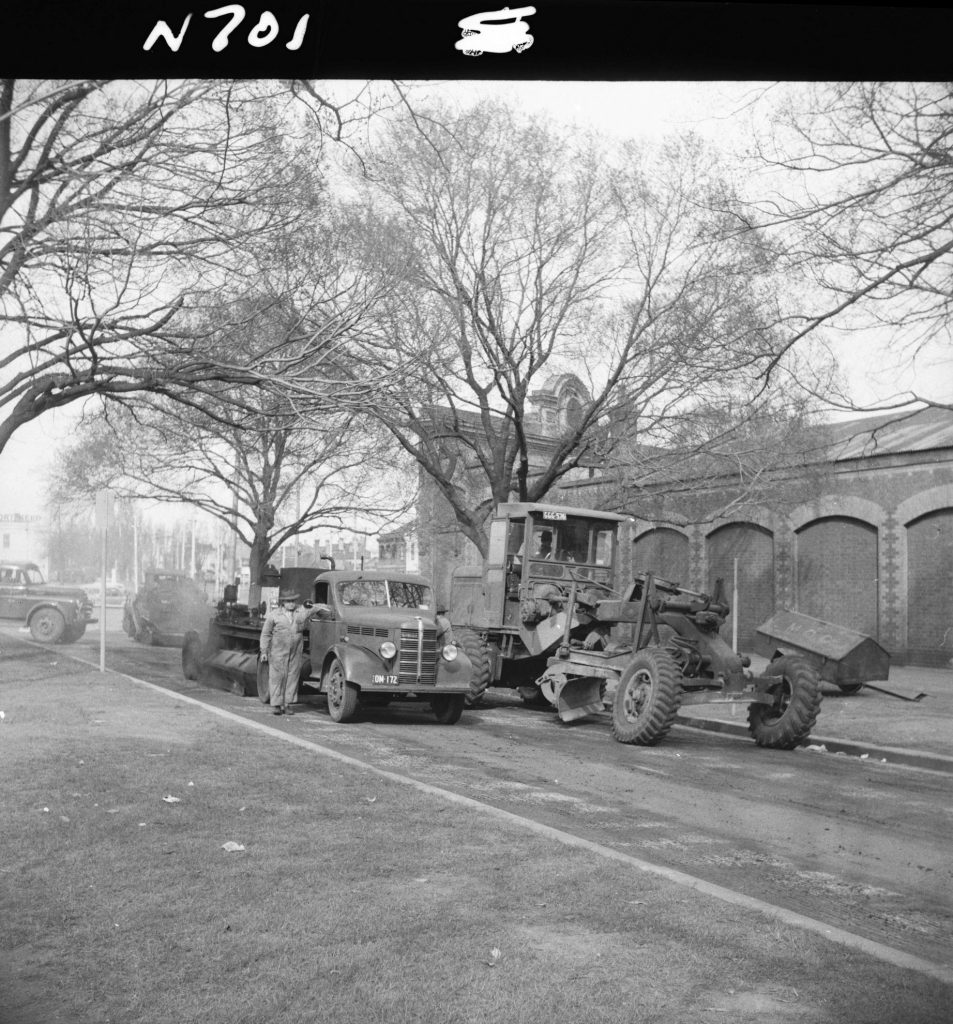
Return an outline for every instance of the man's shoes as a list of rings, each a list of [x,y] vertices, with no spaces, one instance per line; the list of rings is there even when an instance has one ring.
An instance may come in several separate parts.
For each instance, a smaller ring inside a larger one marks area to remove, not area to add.
[[[286,715],[294,715],[295,712],[291,706],[286,705],[283,710]]]
[[[284,713],[283,709],[280,707],[276,707],[272,709],[272,714],[275,715],[280,715]]]

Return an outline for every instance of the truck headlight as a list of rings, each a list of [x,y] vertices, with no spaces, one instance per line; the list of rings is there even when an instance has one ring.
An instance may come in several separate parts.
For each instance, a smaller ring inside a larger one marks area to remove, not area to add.
[[[457,658],[458,650],[455,644],[451,643],[444,646],[442,650],[442,655],[445,660],[452,661]]]
[[[385,660],[389,660],[394,658],[397,652],[397,647],[392,641],[385,641],[380,644],[379,649],[380,656]]]

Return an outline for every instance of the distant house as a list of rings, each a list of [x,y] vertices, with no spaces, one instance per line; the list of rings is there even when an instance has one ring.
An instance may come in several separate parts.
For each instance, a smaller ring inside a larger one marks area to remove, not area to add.
[[[48,538],[48,530],[44,518],[38,515],[29,515],[17,513],[0,513],[0,559],[7,561],[30,561],[39,565],[43,571],[47,572],[47,562],[46,553]]]

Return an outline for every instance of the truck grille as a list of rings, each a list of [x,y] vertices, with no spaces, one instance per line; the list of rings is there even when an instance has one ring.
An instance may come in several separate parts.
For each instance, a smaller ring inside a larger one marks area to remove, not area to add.
[[[398,668],[400,684],[415,685],[436,685],[436,629],[405,628],[401,630]],[[418,681],[418,663],[420,670],[420,677]]]

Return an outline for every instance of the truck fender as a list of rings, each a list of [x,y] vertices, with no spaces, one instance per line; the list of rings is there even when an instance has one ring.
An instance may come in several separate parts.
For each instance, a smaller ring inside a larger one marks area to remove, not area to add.
[[[436,666],[436,685],[439,686],[456,683],[468,683],[474,670],[469,658],[461,646],[455,645],[457,649],[457,657],[452,661],[448,661],[438,654]]]
[[[321,678],[322,684],[325,671],[332,657],[336,657],[342,664],[346,680],[358,686],[369,685],[374,673],[384,673],[395,670],[388,668],[381,658],[364,648],[346,644],[338,644],[328,650],[321,668]]]

